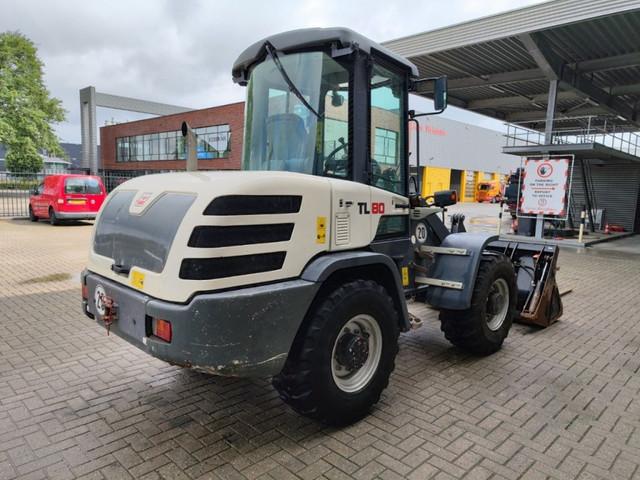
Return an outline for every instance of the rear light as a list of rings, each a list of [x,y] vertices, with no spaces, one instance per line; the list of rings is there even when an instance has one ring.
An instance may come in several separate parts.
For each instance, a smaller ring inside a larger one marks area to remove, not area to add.
[[[165,341],[170,343],[172,338],[172,331],[170,322],[162,319],[153,319],[152,324],[152,329],[153,335]]]
[[[88,287],[87,285],[83,283],[82,286],[82,298],[85,300],[89,299],[88,298]]]

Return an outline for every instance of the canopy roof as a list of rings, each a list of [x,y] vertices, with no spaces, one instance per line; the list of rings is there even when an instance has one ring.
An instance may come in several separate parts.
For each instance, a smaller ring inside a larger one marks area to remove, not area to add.
[[[454,105],[512,123],[521,123],[527,127],[539,130],[544,129],[550,79],[559,80],[556,108],[556,126],[572,128],[608,122],[623,130],[640,130],[640,0],[556,0],[382,43],[387,48],[407,58],[418,67],[421,77],[447,75],[449,79],[449,103]],[[432,87],[425,85],[418,95],[431,97]]]

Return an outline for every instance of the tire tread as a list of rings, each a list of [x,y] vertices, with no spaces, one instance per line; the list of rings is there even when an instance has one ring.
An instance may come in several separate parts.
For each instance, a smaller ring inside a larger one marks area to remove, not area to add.
[[[391,308],[395,314],[394,323],[395,323],[392,358],[388,371],[380,373],[385,377],[380,386],[373,391],[370,400],[371,405],[377,403],[383,390],[387,387],[390,375],[395,367],[395,357],[398,351],[398,345],[397,338],[399,334],[398,317],[393,301],[384,287],[371,280],[358,279],[342,284],[324,296],[314,310],[313,306],[308,320],[306,332],[303,326],[295,341],[283,370],[273,378],[272,382],[281,399],[299,413],[324,423],[334,425],[343,425],[351,423],[365,415],[368,410],[344,414],[318,402],[314,390],[312,379],[314,375],[313,360],[316,345],[320,343],[320,337],[328,333],[324,327],[342,302],[346,301],[349,294],[354,290],[371,290]]]
[[[515,275],[511,261],[504,254],[492,254],[490,255],[483,255],[476,278],[470,309],[462,310],[444,310],[440,312],[441,327],[446,339],[456,346],[476,355],[484,356],[494,353],[500,349],[510,330],[515,314],[516,295],[515,286]],[[510,278],[508,282],[511,296],[508,313],[501,328],[501,338],[497,340],[488,338],[483,328],[486,291],[490,286],[493,274],[497,270],[510,270]]]

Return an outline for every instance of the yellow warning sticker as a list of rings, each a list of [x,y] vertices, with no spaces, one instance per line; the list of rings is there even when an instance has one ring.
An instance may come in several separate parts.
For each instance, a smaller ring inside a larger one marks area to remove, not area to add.
[[[132,286],[139,289],[143,289],[144,285],[144,281],[145,277],[144,273],[135,270],[131,272],[131,277],[130,282]]]
[[[322,216],[318,216],[316,223],[316,243],[321,244],[326,244],[326,217]]]
[[[402,283],[405,287],[409,285],[409,274],[408,267],[404,266],[406,267],[402,267],[401,271],[402,273]]]

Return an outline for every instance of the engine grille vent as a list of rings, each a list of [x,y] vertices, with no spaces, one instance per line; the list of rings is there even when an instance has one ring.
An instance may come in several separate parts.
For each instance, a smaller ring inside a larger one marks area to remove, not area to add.
[[[302,196],[296,195],[228,195],[215,198],[206,208],[203,213],[205,215],[215,215],[219,216],[240,215],[279,214],[297,213],[300,209]]]
[[[240,245],[245,245],[276,242],[286,241],[290,240],[294,227],[294,223],[285,223],[281,224],[244,225],[230,226],[195,226],[188,243],[188,247],[207,248],[215,248]]]
[[[237,256],[210,258],[187,258],[182,261],[179,277],[183,279],[196,280],[209,280],[249,274],[266,272],[280,269],[283,265],[287,252],[274,252],[270,253],[250,254]]]
[[[336,245],[345,245],[350,243],[350,218],[349,214],[342,213],[336,215],[335,239]]]

